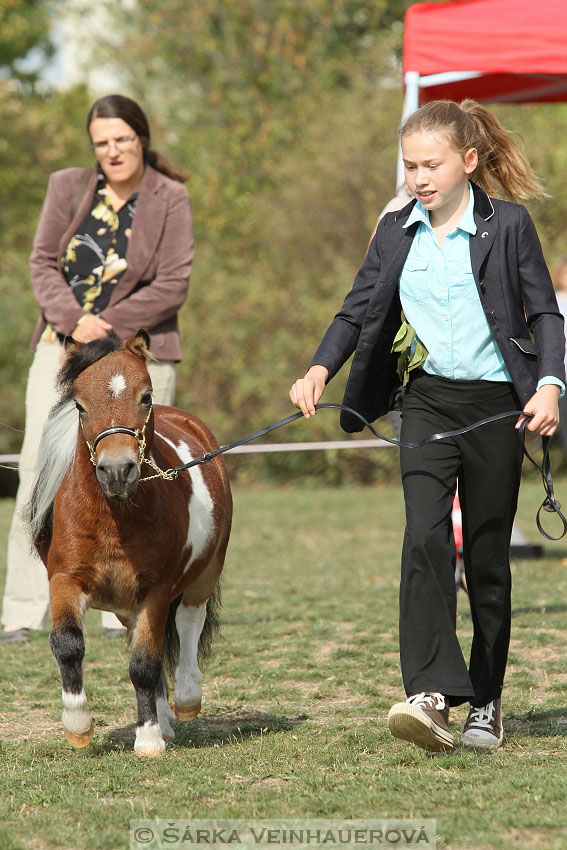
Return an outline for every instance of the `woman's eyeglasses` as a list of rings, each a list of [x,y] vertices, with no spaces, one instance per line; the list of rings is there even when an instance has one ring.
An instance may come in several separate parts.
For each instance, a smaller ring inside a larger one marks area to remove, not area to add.
[[[120,152],[124,152],[128,150],[136,139],[137,136],[128,137],[130,136],[107,141],[94,142],[90,144],[92,148],[97,154],[104,154],[108,153],[111,147],[115,147]]]

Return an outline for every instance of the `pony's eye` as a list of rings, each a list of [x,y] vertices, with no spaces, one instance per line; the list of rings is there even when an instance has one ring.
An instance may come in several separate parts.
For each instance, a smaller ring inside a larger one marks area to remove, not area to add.
[[[150,392],[146,392],[142,397],[140,401],[141,404],[145,406],[151,406],[152,402],[152,393]]]
[[[81,414],[85,413],[85,409],[79,402],[75,401],[75,405],[77,410],[78,410],[79,414]]]

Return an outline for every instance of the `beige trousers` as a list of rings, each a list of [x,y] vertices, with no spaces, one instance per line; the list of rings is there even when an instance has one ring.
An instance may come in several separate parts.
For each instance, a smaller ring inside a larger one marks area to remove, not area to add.
[[[57,400],[55,381],[62,359],[62,348],[59,343],[41,340],[37,347],[28,377],[25,405],[25,434],[20,456],[19,473],[20,480],[13,517],[8,537],[7,570],[2,612],[2,624],[37,629],[43,628],[49,608],[49,588],[45,566],[32,549],[28,530],[23,521],[22,512],[30,498],[43,426],[51,409]],[[169,361],[147,363],[153,387],[155,403],[172,405],[175,393],[176,372],[174,363]],[[102,612],[102,623],[105,628],[120,628],[121,624],[112,612]]]

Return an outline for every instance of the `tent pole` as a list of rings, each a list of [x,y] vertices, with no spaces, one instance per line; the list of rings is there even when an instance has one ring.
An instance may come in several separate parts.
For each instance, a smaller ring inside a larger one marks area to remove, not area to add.
[[[408,116],[418,108],[419,104],[419,88],[420,76],[418,72],[409,71],[404,74],[405,92],[402,116],[402,124]],[[399,147],[398,152],[397,172],[396,181],[396,193],[400,190],[405,182],[404,169],[401,154],[401,147]]]

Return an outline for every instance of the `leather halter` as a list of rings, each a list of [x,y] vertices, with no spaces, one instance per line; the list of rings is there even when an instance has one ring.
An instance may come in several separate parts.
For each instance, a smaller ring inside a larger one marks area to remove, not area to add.
[[[138,445],[138,453],[140,465],[147,461],[145,457],[146,442],[145,439],[146,429],[153,410],[151,405],[142,429],[134,429],[123,426],[115,426],[105,429],[98,434],[91,444],[86,437],[81,415],[78,416],[85,441],[88,448],[91,462],[95,467],[97,466],[96,451],[98,444],[106,437],[116,434],[122,433],[133,437],[136,441]]]

